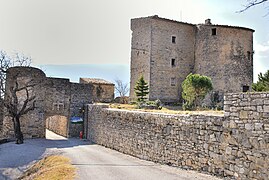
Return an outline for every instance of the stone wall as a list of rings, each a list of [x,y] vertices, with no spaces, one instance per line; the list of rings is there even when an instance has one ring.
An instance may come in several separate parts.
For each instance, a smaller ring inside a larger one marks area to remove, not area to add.
[[[71,86],[71,100],[70,109],[71,117],[75,116],[76,117],[84,117],[84,113],[86,105],[92,103],[94,96],[94,86],[91,84],[82,84],[72,83]],[[83,131],[83,124],[77,124],[69,123],[69,136],[72,137],[79,137],[80,130],[81,131]],[[114,95],[114,90],[112,94]]]
[[[114,109],[109,109],[96,105],[88,105],[88,118],[85,122],[85,127],[88,127],[87,138],[96,143],[143,159],[161,163],[199,171],[204,171],[222,177],[242,179],[267,179],[269,175],[269,94],[265,93],[245,94],[228,94],[225,98],[225,116],[185,115],[179,115],[163,114],[129,111]]]
[[[226,151],[230,153],[230,157],[226,160],[230,162],[230,167],[229,171],[238,173],[239,169],[239,176],[250,179],[252,178],[259,179],[268,179],[269,175],[269,106],[269,93],[238,93],[236,94],[226,94],[224,103],[225,117],[228,120],[227,125],[232,138],[229,147]]]
[[[51,116],[46,119],[46,128],[51,131],[55,132],[55,133],[65,137],[68,137],[68,120],[66,116],[54,115],[55,116]]]
[[[114,99],[114,85],[108,84],[93,84],[93,102],[104,102],[108,103],[113,101]]]
[[[185,23],[181,23],[173,21],[168,21],[158,18],[152,18],[151,29],[151,34],[150,76],[150,88],[149,99],[152,100],[160,99],[163,102],[179,102],[181,95],[182,89],[181,84],[189,73],[192,72],[194,63],[195,41],[195,26]],[[175,37],[175,43],[172,42],[172,37]],[[172,62],[172,58],[174,60],[173,65]]]
[[[70,123],[69,126],[69,137],[79,137],[80,132],[82,131],[83,133],[83,124],[82,123],[80,124],[74,123]]]
[[[3,138],[3,117],[4,119],[3,114],[3,110],[4,108],[2,99],[0,97],[0,139]]]
[[[6,86],[8,90],[17,81],[21,87],[22,86],[28,83],[26,82],[32,81],[36,84],[30,94],[35,96],[35,109],[22,116],[21,121],[21,127],[24,138],[45,137],[45,131],[46,125],[50,124],[49,129],[57,133],[67,137],[70,135],[78,135],[77,131],[81,131],[83,129],[82,125],[74,126],[70,126],[70,117],[79,115],[80,111],[83,109],[85,104],[90,104],[93,100],[93,85],[89,84],[71,83],[69,79],[59,78],[48,78],[43,71],[39,69],[31,67],[13,67],[8,70]],[[3,121],[3,134],[5,138],[14,138],[13,125],[11,118],[6,115]],[[21,92],[18,95],[20,107],[26,95],[25,93]],[[83,117],[83,113],[79,116]],[[7,91],[6,93],[11,93]]]
[[[30,67],[13,67],[7,70],[7,76],[5,97],[6,98],[12,93],[8,90],[15,86],[16,83],[18,83],[18,87],[21,88],[31,84],[35,84],[29,91],[29,97],[35,96],[35,109],[22,116],[20,119],[21,125],[21,130],[25,138],[41,138],[45,137],[45,122],[43,117],[44,113],[44,106],[45,92],[44,83],[46,79],[45,73],[41,70],[36,68]],[[3,134],[5,138],[12,139],[14,138],[14,132],[13,123],[11,117],[7,116],[7,112],[3,112],[5,116],[3,122]],[[18,109],[21,109],[26,97],[26,90],[22,90],[17,92],[18,102]]]
[[[138,79],[143,75],[144,79],[148,82],[150,82],[150,65],[151,61],[150,61],[151,39],[151,20],[147,18],[140,18],[138,19],[133,19],[131,20],[132,40],[131,58],[131,62],[130,69],[131,67],[130,92],[130,96],[133,100],[135,98],[135,94],[133,90]]]

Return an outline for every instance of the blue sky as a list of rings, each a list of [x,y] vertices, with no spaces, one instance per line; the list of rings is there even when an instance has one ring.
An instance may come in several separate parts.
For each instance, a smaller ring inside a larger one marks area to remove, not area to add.
[[[129,71],[131,44],[130,18],[154,15],[170,19],[197,24],[198,23],[203,23],[205,19],[211,18],[213,24],[219,24],[248,27],[255,30],[254,37],[254,76],[256,80],[258,72],[265,72],[269,67],[269,15],[265,16],[269,11],[268,7],[261,5],[250,9],[243,13],[235,13],[239,10],[242,9],[247,0],[150,0],[138,0],[134,1],[128,0],[100,0],[96,1],[92,0],[4,0],[0,0],[0,20],[1,24],[0,33],[0,49],[10,52],[16,51],[21,52],[32,57],[34,65],[43,69],[48,76],[64,77],[69,78],[73,81],[78,81],[78,77],[97,77],[113,81],[116,77],[129,82]]]

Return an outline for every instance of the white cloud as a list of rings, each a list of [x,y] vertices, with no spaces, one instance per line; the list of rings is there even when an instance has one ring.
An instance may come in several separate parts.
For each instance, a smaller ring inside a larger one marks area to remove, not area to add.
[[[269,41],[265,43],[262,43],[254,42],[254,47],[255,53],[258,55],[256,56],[265,57],[269,57]]]
[[[258,78],[257,75],[257,74],[261,72],[264,73],[269,69],[269,41],[268,41],[264,43],[260,43],[256,41],[254,41],[254,48],[255,52],[254,59],[254,82],[256,82]]]

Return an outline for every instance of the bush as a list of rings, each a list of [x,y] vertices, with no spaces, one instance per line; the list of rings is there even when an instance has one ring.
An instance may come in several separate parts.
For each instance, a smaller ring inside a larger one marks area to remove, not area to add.
[[[213,89],[212,83],[210,78],[206,76],[203,76],[198,74],[194,74],[190,73],[183,82],[182,85],[183,93],[182,91],[182,96],[185,101],[184,106],[183,104],[183,109],[191,109],[199,107],[201,105],[201,101],[205,98],[206,94]]]
[[[137,108],[142,109],[160,109],[158,110],[162,109],[161,102],[159,99],[155,101],[151,101],[139,102],[137,104]]]

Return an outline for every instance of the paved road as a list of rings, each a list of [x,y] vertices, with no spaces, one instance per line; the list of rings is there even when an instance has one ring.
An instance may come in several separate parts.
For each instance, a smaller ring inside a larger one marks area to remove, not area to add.
[[[13,142],[0,145],[0,180],[5,179],[16,179],[23,171],[37,160],[49,154],[62,154],[71,158],[72,164],[77,167],[78,171],[76,179],[113,180],[138,180],[142,179],[151,180],[151,179],[158,180],[194,180],[192,179],[201,180],[214,180],[218,178],[192,171],[186,171],[178,168],[161,165],[151,162],[138,159],[98,145],[87,143],[89,142],[77,139],[67,139],[57,135],[47,130],[47,139],[42,139],[26,140],[24,144],[20,145],[17,145]]]

